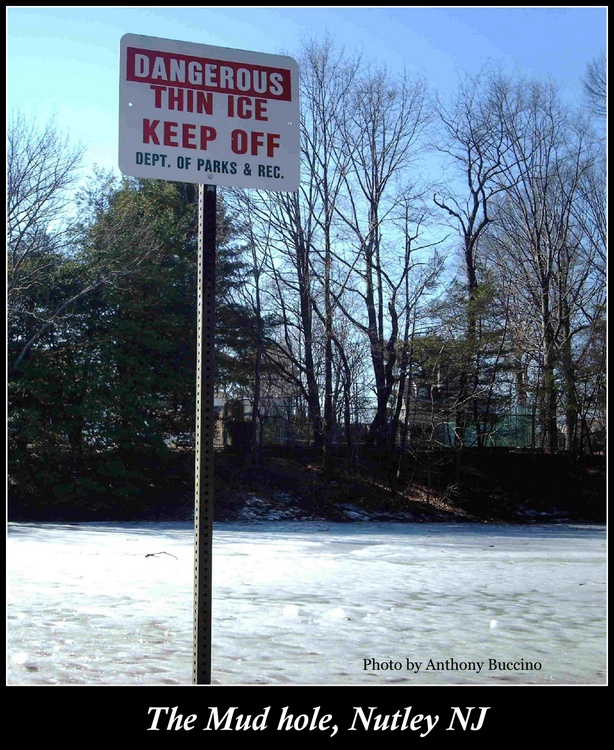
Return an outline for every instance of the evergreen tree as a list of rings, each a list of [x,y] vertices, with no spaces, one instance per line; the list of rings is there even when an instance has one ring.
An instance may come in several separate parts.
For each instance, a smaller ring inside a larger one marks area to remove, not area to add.
[[[196,186],[152,180],[115,180],[97,177],[95,185],[82,194],[80,234],[69,252],[56,257],[42,288],[34,287],[23,304],[53,310],[57,299],[71,299],[72,292],[88,282],[92,288],[69,307],[35,342],[16,374],[11,391],[12,474],[17,496],[37,497],[46,488],[45,504],[95,503],[116,506],[128,499],[144,504],[176,462],[171,446],[181,441],[191,446],[194,428],[196,332],[197,222]],[[232,246],[233,225],[220,199],[218,223],[218,345],[226,378],[233,378],[233,363],[241,360],[235,350],[246,322],[238,305],[232,302],[232,290],[239,280],[239,264]],[[13,325],[9,350],[17,352],[28,333]]]

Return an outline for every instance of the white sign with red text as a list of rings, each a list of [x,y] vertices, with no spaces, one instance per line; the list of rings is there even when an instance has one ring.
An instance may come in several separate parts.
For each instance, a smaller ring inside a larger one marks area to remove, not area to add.
[[[205,184],[295,192],[299,185],[300,144],[297,62],[289,57],[127,34],[121,38],[120,90],[119,167],[125,175]]]

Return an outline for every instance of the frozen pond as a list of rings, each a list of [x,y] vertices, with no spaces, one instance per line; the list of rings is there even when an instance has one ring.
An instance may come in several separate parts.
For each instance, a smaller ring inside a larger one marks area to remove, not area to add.
[[[369,523],[273,522],[256,524],[220,523],[214,528],[214,576],[212,680],[214,684],[376,685],[381,684],[606,684],[606,531],[604,526],[558,525],[531,526]],[[142,524],[10,524],[7,539],[7,682],[11,685],[190,685],[192,680],[193,575],[193,528],[188,523]]]

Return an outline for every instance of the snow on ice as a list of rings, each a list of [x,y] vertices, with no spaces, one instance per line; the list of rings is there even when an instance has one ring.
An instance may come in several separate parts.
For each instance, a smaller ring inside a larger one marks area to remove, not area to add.
[[[219,523],[214,530],[212,684],[376,685],[381,684],[605,684],[606,634],[605,527],[566,524],[517,526],[476,524],[327,523],[323,522],[267,521],[252,523]],[[190,523],[9,524],[7,543],[7,681],[9,685],[190,685],[192,680],[193,578],[193,529]]]

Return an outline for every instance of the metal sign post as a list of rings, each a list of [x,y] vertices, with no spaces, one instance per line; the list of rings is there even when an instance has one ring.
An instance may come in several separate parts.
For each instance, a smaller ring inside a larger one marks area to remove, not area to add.
[[[194,649],[193,684],[210,684],[211,680],[212,561],[213,490],[213,450],[215,425],[214,404],[214,388],[215,382],[214,363],[215,294],[216,220],[216,187],[199,185],[198,208],[198,285],[197,348],[195,461],[195,556]]]
[[[195,471],[195,587],[193,683],[211,684],[212,560],[214,405],[214,336],[216,229],[216,185],[285,192],[298,190],[300,179],[300,148],[298,84],[298,65],[293,58],[125,33],[120,43],[119,162],[121,172],[134,177],[187,182],[199,185],[198,304]]]

